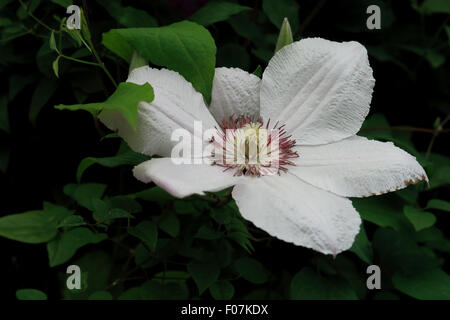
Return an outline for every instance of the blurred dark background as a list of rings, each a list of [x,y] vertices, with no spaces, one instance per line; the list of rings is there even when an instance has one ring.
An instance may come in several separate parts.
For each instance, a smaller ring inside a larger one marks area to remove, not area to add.
[[[64,112],[53,109],[53,105],[103,101],[115,90],[100,69],[64,60],[60,62],[59,79],[55,77],[50,65],[56,56],[48,47],[49,31],[20,9],[21,5],[18,1],[3,1],[0,7],[0,62],[1,78],[0,95],[7,98],[7,112],[0,115],[9,119],[8,126],[0,129],[0,216],[41,208],[43,201],[64,202],[63,185],[75,182],[75,173],[80,160],[88,156],[106,156],[114,154],[119,146],[118,138],[102,142],[91,115],[86,112]],[[297,18],[291,21],[295,40],[307,37],[321,37],[336,41],[357,40],[367,47],[376,82],[370,115],[383,115],[389,126],[409,126],[412,130],[392,130],[398,139],[408,144],[424,156],[432,138],[436,121],[442,121],[448,116],[450,108],[450,74],[448,13],[437,10],[430,12],[422,8],[423,1],[356,1],[320,1],[307,0],[299,2]],[[261,0],[236,2],[252,8],[208,27],[217,45],[217,66],[234,66],[252,72],[259,66],[264,69],[274,50],[278,29],[264,13]],[[11,299],[18,288],[33,287],[48,292],[49,297],[59,297],[57,271],[49,267],[45,245],[29,245],[0,237],[0,246],[3,250],[0,259],[2,294]],[[101,34],[113,28],[126,27],[105,8],[105,1],[73,1],[83,7],[87,15],[93,42],[106,65],[117,81],[125,81],[128,69],[127,63],[108,51],[101,43]],[[305,261],[315,258],[315,254],[279,241],[255,243],[255,258],[273,270],[284,270],[295,273]],[[125,1],[121,4],[146,11],[161,26],[186,19],[208,2],[204,0],[192,1],[173,0]],[[106,168],[98,166],[95,170],[88,170],[82,180],[108,183],[110,193],[118,192],[117,175],[121,174],[129,193],[142,187],[131,175],[128,168]],[[52,1],[32,1],[35,5],[33,14],[48,25],[57,28],[59,23],[54,17],[66,17],[65,8]],[[380,30],[367,30],[366,25],[366,7],[375,3],[381,7],[382,22]],[[448,199],[448,183],[442,187],[420,193],[417,200],[423,207],[430,198]],[[437,135],[431,153],[448,157],[448,132]],[[441,214],[436,225],[449,237],[449,217]],[[65,44],[68,53],[80,50],[67,40]],[[368,236],[372,237],[376,227],[366,225]],[[449,271],[448,253],[444,253],[445,261],[443,269]],[[280,286],[284,280],[280,271]],[[370,131],[376,138],[377,131]],[[285,257],[290,257],[288,266]]]

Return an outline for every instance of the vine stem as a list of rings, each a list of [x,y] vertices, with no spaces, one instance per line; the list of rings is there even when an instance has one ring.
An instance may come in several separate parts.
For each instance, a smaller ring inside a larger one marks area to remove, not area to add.
[[[24,8],[27,14],[32,18],[38,23],[47,29],[47,30],[52,31],[54,30],[46,24],[35,16],[34,16],[32,12],[30,12],[27,5],[22,2],[22,0],[19,0],[20,3]]]
[[[433,131],[433,135],[428,146],[426,153],[425,158],[428,159],[431,153],[432,148],[436,139],[439,134],[440,133],[444,132],[448,132],[449,129],[442,129],[445,124],[450,120],[450,115],[447,115],[447,116],[439,126]]]
[[[368,131],[385,130],[404,131],[412,131],[419,132],[430,133],[434,134],[436,130],[434,129],[422,128],[407,126],[388,126],[384,127],[380,127],[364,128],[360,130],[363,131]],[[444,129],[440,130],[440,133],[443,133],[450,132],[450,129]]]
[[[101,59],[96,50],[94,45],[89,37],[87,40],[88,44],[84,43],[87,48],[91,51],[99,66],[105,73],[114,86],[117,88],[117,83],[112,76]],[[89,29],[89,19],[87,15],[87,4],[85,0],[83,0],[83,4],[85,17],[86,19],[86,23]]]
[[[311,22],[322,8],[326,1],[327,0],[320,0],[315,6],[312,10],[310,14],[308,15],[304,21],[300,26],[298,32],[297,30],[297,35],[298,37],[302,35],[302,34],[306,28]]]
[[[91,62],[79,59],[64,55],[65,54],[60,54],[60,58],[61,57],[65,59],[73,61],[84,64],[96,66],[101,67],[98,63],[94,62]]]
[[[7,42],[23,36],[30,34],[32,34],[32,31],[31,30],[27,30],[27,31],[17,34],[15,34],[6,38],[0,39],[1,42]]]

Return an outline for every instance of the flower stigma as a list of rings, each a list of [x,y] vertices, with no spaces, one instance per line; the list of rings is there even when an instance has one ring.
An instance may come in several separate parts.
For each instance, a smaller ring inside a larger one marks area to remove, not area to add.
[[[231,117],[227,120],[223,120],[220,129],[216,128],[216,136],[209,141],[213,146],[213,150],[211,154],[212,165],[224,166],[225,170],[234,170],[234,176],[259,176],[280,174],[287,171],[289,166],[296,164],[290,160],[299,157],[298,153],[294,151],[295,141],[292,136],[287,134],[283,125],[279,126],[277,122],[273,128],[269,129],[270,119],[265,126],[261,117],[257,119],[243,115],[236,117]]]

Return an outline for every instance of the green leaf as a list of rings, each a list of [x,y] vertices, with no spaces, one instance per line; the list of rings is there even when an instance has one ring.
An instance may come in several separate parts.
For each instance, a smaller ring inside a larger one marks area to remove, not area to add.
[[[83,38],[81,34],[80,30],[76,29],[68,29],[66,25],[66,19],[65,17],[62,21],[61,30],[67,33],[71,38],[72,39],[75,46],[76,47],[81,47],[83,44]]]
[[[430,64],[432,68],[438,68],[444,64],[446,59],[445,55],[442,54],[436,51],[431,48],[427,48],[411,45],[401,44],[397,44],[396,47],[413,53],[426,59]]]
[[[61,7],[66,8],[71,5],[73,4],[72,0],[51,0],[51,2],[52,2],[61,6]]]
[[[124,210],[120,208],[112,208],[111,203],[98,199],[93,199],[92,201],[94,208],[93,217],[97,222],[102,223],[109,223],[116,219],[126,218],[131,219],[135,218],[131,214]]]
[[[60,56],[59,56],[53,61],[52,66],[52,68],[56,77],[59,78],[59,62]]]
[[[196,208],[192,202],[191,201],[181,200],[175,200],[174,202],[174,206],[173,206],[176,213],[182,215],[196,214],[198,210]]]
[[[425,243],[429,247],[436,250],[444,252],[450,252],[450,240],[445,237],[442,231],[434,227],[425,229],[415,233],[414,236],[416,241],[421,243]]]
[[[261,263],[254,259],[249,257],[242,257],[234,262],[234,266],[236,270],[243,278],[252,283],[256,284],[260,284],[265,282],[268,280],[269,272]]]
[[[136,27],[155,27],[158,25],[157,21],[144,10],[140,10],[130,6],[122,7],[121,1],[97,0],[100,5],[105,8],[108,13],[118,22],[122,25],[129,28]]]
[[[436,221],[436,217],[431,213],[414,208],[416,207],[408,206],[404,206],[403,211],[405,215],[410,221],[414,227],[416,231],[420,231],[420,230],[428,228],[434,225]]]
[[[246,49],[242,46],[234,43],[228,43],[218,48],[216,59],[217,67],[229,67],[234,68],[232,67],[239,68],[245,70],[249,69],[250,63],[250,56]]]
[[[416,205],[419,194],[419,186],[417,185],[411,185],[403,189],[396,191],[395,194],[407,202],[412,205]]]
[[[16,298],[19,300],[47,300],[47,295],[43,292],[39,290],[35,289],[20,289],[16,291]]]
[[[184,300],[188,298],[188,291],[187,287],[183,281],[178,282],[174,282],[162,283],[154,280],[144,282],[141,286],[131,288],[124,292],[119,298],[119,300],[168,300],[172,299],[179,300]]]
[[[212,240],[219,239],[222,235],[216,231],[211,227],[207,225],[201,225],[199,229],[195,235],[195,238],[207,240]]]
[[[233,29],[237,34],[245,39],[249,40],[256,45],[259,46],[264,42],[264,35],[262,31],[256,23],[251,20],[248,13],[244,12],[244,13],[231,17],[228,21]],[[270,50],[272,56],[274,51]],[[279,26],[276,27],[279,28]]]
[[[296,300],[356,300],[357,298],[356,294],[350,285],[343,279],[336,277],[325,278],[321,276],[308,267],[305,267],[293,277],[290,287],[290,298]]]
[[[356,237],[354,242],[351,248],[350,247],[350,251],[354,252],[360,259],[370,265],[373,263],[373,253],[372,246],[370,242],[367,237],[363,224],[362,223],[360,230],[360,231]]]
[[[130,63],[133,53],[135,50],[130,43],[129,43],[117,32],[113,30],[102,34],[102,41],[103,45],[120,57]]]
[[[135,199],[137,198],[146,201],[160,203],[158,204],[163,205],[167,202],[175,199],[173,196],[168,193],[163,189],[159,187],[154,187],[136,193],[128,195],[130,198]]]
[[[433,199],[429,201],[426,207],[426,209],[436,209],[444,211],[450,212],[450,202],[443,200],[437,199]]]
[[[217,281],[212,285],[210,286],[209,290],[212,297],[216,300],[230,300],[233,296],[235,291],[233,286],[230,281],[224,280],[219,280],[221,281]]]
[[[290,21],[292,28],[292,33],[295,34],[299,27],[299,7],[298,3],[294,0],[263,0],[262,8],[264,12],[277,29],[281,26],[285,17]]]
[[[251,236],[244,224],[238,210],[236,205],[234,202],[230,202],[229,204],[223,207],[216,209],[213,213],[213,217],[219,224],[224,224],[227,231],[227,237],[233,240],[243,248],[249,253],[254,250],[252,245],[250,241]]]
[[[142,300],[149,299],[149,298],[146,294],[146,293],[142,287],[132,287],[134,288],[130,288],[125,291],[119,296],[118,300]]]
[[[230,2],[218,1],[210,1],[200,9],[193,14],[189,19],[190,20],[204,26],[208,26],[217,22],[224,21],[228,19],[231,16],[247,10],[251,10],[251,8],[234,3]]]
[[[92,293],[89,297],[88,299],[91,300],[113,300],[113,298],[110,292],[102,290],[101,291],[97,291]]]
[[[6,96],[5,95],[1,95],[3,96],[0,96],[0,130],[2,130],[8,133],[10,132],[9,119],[8,104],[8,100]]]
[[[104,290],[111,282],[111,270],[114,264],[110,256],[106,253],[102,251],[92,251],[87,253],[80,258],[70,263],[80,267],[81,271],[81,289],[68,289],[66,283],[68,275],[65,270],[59,274],[60,285],[63,296],[64,299],[69,300],[78,300],[76,299],[86,300],[95,292]]]
[[[158,273],[153,276],[152,282],[162,285],[159,298],[167,300],[183,300],[188,299],[189,295],[189,290],[186,283],[186,280],[191,277],[189,273],[183,271],[173,270],[166,270],[168,271]]]
[[[175,214],[171,213],[170,213],[166,215],[165,215],[158,225],[160,229],[164,231],[173,237],[177,237],[179,235],[180,229],[180,222],[178,218]]]
[[[57,83],[55,81],[48,79],[41,79],[32,95],[31,100],[29,114],[29,119],[32,124],[36,125],[37,116],[41,110],[53,95],[56,91],[57,87]]]
[[[168,270],[166,271],[160,272],[154,275],[154,277],[153,281],[160,282],[176,282],[179,280],[186,280],[192,276],[188,273],[184,271],[174,270]],[[172,278],[181,278],[179,279],[170,279]]]
[[[58,228],[70,227],[74,227],[79,226],[86,225],[86,223],[82,217],[78,215],[71,215],[64,219],[58,224]]]
[[[77,169],[76,177],[78,182],[80,182],[83,174],[88,168],[94,164],[98,164],[105,167],[112,168],[125,165],[134,166],[143,162],[150,159],[148,156],[135,152],[128,147],[123,151],[114,156],[98,158],[94,157],[88,157],[83,159],[80,163]]]
[[[83,227],[79,227],[60,234],[55,238],[47,244],[47,248],[49,260],[50,267],[54,267],[58,265],[62,264],[68,261],[76,252],[80,248],[88,244],[93,244],[101,242],[107,238],[106,234],[99,233],[95,234],[89,229]]]
[[[289,22],[287,18],[284,18],[280,31],[277,42],[275,50],[275,53],[281,49],[283,47],[292,43],[293,43],[293,38],[291,28]]]
[[[14,0],[1,0],[0,3],[0,9],[4,8],[4,7],[13,1]]]
[[[416,275],[407,277],[400,274],[395,274],[392,279],[395,288],[401,292],[417,299],[426,300],[450,300],[450,276],[440,269],[434,269]]]
[[[139,268],[145,269],[149,268],[155,265],[159,262],[152,252],[150,252],[148,248],[143,244],[139,244],[136,249],[135,252],[135,264],[139,266],[141,267]]]
[[[53,51],[57,51],[56,43],[54,35],[54,31],[52,29],[50,36],[49,43],[50,49],[55,50]]]
[[[142,207],[139,202],[126,196],[116,196],[109,198],[105,199],[105,200],[109,205],[112,208],[116,208],[121,209],[130,213],[135,213],[142,212]]]
[[[448,183],[450,180],[450,166],[439,166],[434,169],[430,178],[430,188],[435,188],[444,184]]]
[[[268,63],[273,56],[273,50],[271,49],[263,48],[260,48],[256,49],[252,49],[251,51],[253,55],[254,55],[261,60],[267,63]]]
[[[434,153],[430,153],[428,158],[423,157],[422,159],[418,159],[421,164],[427,169],[427,173],[430,181],[430,189],[436,188],[449,182],[450,180],[450,160],[448,157],[438,154]]]
[[[138,224],[137,226],[128,228],[128,233],[138,238],[144,242],[150,249],[150,250],[154,251],[156,246],[157,239],[158,233],[157,228],[154,222],[149,220],[145,220]]]
[[[448,1],[444,0],[425,0],[419,8],[418,7],[419,12],[426,14],[441,13],[443,13],[450,14],[450,4]]]
[[[399,270],[405,275],[410,275],[419,273],[439,267],[443,261],[429,254],[429,252],[425,248],[418,246],[416,242],[406,234],[403,234],[390,229],[380,228],[376,230],[372,243],[374,249],[380,259],[381,268],[386,272],[395,270]]]
[[[200,295],[214,283],[218,278],[220,274],[220,268],[216,261],[210,261],[206,262],[198,261],[192,261],[187,265],[187,269],[193,278],[199,290]]]
[[[2,236],[14,240],[27,243],[43,243],[48,241],[57,235],[57,228],[60,222],[68,216],[74,213],[63,207],[54,207],[54,208],[43,210],[39,210],[5,216],[0,218],[0,236]]]
[[[9,82],[9,100],[13,100],[19,92],[20,92],[28,85],[36,80],[36,77],[32,75],[27,75],[15,74],[10,77]]]
[[[383,227],[391,227],[396,230],[410,230],[411,228],[410,223],[406,217],[402,214],[401,209],[397,204],[391,201],[385,196],[376,196],[378,197],[362,198],[353,198],[352,203],[363,219]]]
[[[159,66],[163,66],[180,73],[187,80],[204,96],[208,104],[211,98],[212,82],[214,76],[216,47],[213,39],[207,29],[195,23],[187,21],[183,21],[159,28],[145,28],[113,29],[103,35],[103,44],[110,50],[129,61],[133,51],[129,48],[133,48],[152,63]]]
[[[72,105],[61,105],[55,106],[56,109],[63,110],[84,110],[88,111],[94,115],[97,115],[102,110],[112,110],[120,112],[134,129],[136,128],[138,115],[138,104],[142,101],[149,102],[153,101],[154,96],[153,89],[148,83],[142,85],[126,82],[120,83],[116,90],[105,102],[101,103],[78,104]]]
[[[77,203],[86,208],[92,211],[94,211],[95,208],[93,204],[93,199],[100,199],[103,195],[107,186],[105,184],[89,183],[84,184],[69,184],[65,186],[63,190],[65,194],[73,198]]]
[[[153,17],[143,10],[141,10],[131,7],[123,7],[119,1],[97,0],[98,3],[118,22],[122,25],[129,28],[137,28],[154,27],[158,26],[158,22]]]
[[[360,266],[353,260],[348,258],[344,255],[339,255],[333,259],[330,255],[326,257],[329,259],[331,265],[335,268],[337,277],[334,277],[334,274],[331,275],[331,282],[335,281],[339,283],[340,281],[342,284],[342,280],[346,280],[353,290],[359,299],[365,299],[367,294],[367,286],[366,284],[367,274],[361,271]],[[340,280],[339,281],[339,276],[344,279]]]

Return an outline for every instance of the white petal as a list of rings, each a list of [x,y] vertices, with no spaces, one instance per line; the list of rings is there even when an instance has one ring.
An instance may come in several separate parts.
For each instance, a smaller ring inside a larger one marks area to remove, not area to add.
[[[355,136],[344,140],[326,145],[314,146],[301,146],[297,148],[299,156],[295,161],[296,166],[290,166],[289,171],[311,184],[342,196],[351,197],[358,197],[382,194],[400,189],[422,180],[427,180],[426,173],[415,158],[390,142],[381,142],[367,139],[363,137]]]
[[[222,167],[205,164],[174,164],[171,158],[156,158],[144,162],[136,166],[133,170],[134,176],[139,180],[146,183],[153,182],[171,194],[176,197],[181,198],[194,194],[199,194],[203,195],[205,191],[216,192],[225,189],[238,183],[243,178],[233,176],[233,172],[224,172]]]
[[[359,215],[353,207],[351,201],[328,192],[314,187],[287,173],[280,176],[266,176],[258,178],[248,179],[234,187],[232,194],[243,217],[251,221],[258,227],[279,239],[316,250],[325,254],[336,254],[350,248],[359,229],[361,221]]]
[[[255,117],[259,117],[259,94],[260,78],[238,68],[216,68],[213,82],[212,95],[210,110],[216,120],[220,123],[224,120],[234,116],[245,115]]]
[[[272,124],[279,120],[281,124],[286,124],[286,130],[296,138],[297,144],[306,145],[322,144],[340,140],[355,134],[359,129],[369,110],[374,81],[366,50],[362,45],[356,42],[348,42],[338,43],[319,38],[311,38],[295,42],[279,50],[271,60],[263,75],[261,86],[261,114],[265,121],[270,117]]]
[[[139,105],[137,129],[133,129],[118,111],[103,111],[99,116],[102,122],[109,128],[114,131],[118,130],[118,134],[127,142],[134,151],[151,155],[157,154],[164,156],[170,156],[172,148],[179,141],[171,142],[171,135],[175,129],[183,128],[193,133],[194,121],[202,121],[202,129],[214,128],[217,124],[204,103],[202,95],[195,90],[190,83],[183,78],[179,73],[165,69],[158,70],[145,66],[132,70],[127,81],[139,84],[149,83],[153,88],[155,96],[154,100],[150,103],[141,102]]]

